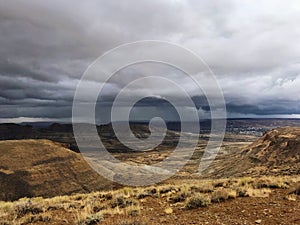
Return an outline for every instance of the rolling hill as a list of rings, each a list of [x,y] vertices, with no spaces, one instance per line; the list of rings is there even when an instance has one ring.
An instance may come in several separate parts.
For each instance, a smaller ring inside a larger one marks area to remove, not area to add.
[[[98,190],[109,190],[113,188],[112,182],[104,179],[94,172],[80,155],[64,147],[64,145],[48,140],[9,140],[7,141],[0,141],[0,200],[15,200],[22,197],[38,196],[49,197],[77,193],[85,193]]]
[[[274,175],[296,175],[300,173],[300,127],[284,127],[280,128],[277,128],[265,133],[262,137],[248,146],[238,150],[233,154],[228,155],[224,158],[217,160],[211,165],[209,173],[205,174],[206,177],[214,176],[218,177],[241,176],[251,176]]]

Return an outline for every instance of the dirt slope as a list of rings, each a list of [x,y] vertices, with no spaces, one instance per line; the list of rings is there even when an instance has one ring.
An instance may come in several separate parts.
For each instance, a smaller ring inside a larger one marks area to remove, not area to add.
[[[300,162],[300,128],[283,127],[285,128],[281,128],[275,129],[267,133],[261,138],[256,142],[255,142],[241,153],[244,154],[248,157],[250,157],[254,160],[256,160],[260,163],[270,166],[279,166],[285,164],[291,164]]]
[[[40,196],[49,197],[59,195],[90,191],[112,189],[112,184],[93,171],[79,154],[73,152],[66,148],[61,144],[46,140],[12,140],[10,141],[0,141],[0,200],[14,200],[24,196]]]
[[[300,173],[300,127],[284,127],[280,128],[277,128],[266,133],[256,141],[248,146],[240,149],[236,149],[235,153],[226,155],[225,157],[215,160],[205,175],[207,177],[218,177],[241,176],[250,176],[273,175],[295,175]]]

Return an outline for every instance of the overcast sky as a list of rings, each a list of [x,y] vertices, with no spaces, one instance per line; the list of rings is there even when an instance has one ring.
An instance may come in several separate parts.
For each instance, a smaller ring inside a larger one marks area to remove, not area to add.
[[[296,0],[283,1],[279,0],[229,0],[225,1],[209,0],[192,0],[188,1],[178,0],[127,0],[123,1],[89,0],[85,1],[73,0],[54,0],[50,1],[32,0],[0,0],[0,122],[9,122],[55,120],[67,121],[71,116],[72,101],[76,86],[83,73],[94,60],[110,49],[128,42],[153,39],[173,42],[192,50],[205,60],[215,74],[225,96],[229,117],[297,117],[300,112],[300,28],[300,2]],[[148,118],[147,112],[167,114],[170,107],[158,100],[148,99],[137,107],[139,119]],[[154,66],[152,70],[156,73],[166,77],[173,77],[197,99],[202,93],[194,93],[191,81],[178,71]],[[106,96],[109,101],[127,81],[127,76],[132,77],[133,69],[121,70],[122,78],[112,80],[106,89]],[[155,96],[153,85],[146,84],[131,94],[146,93],[150,96]],[[105,107],[100,105],[98,111],[108,120]],[[199,115],[206,114],[206,107],[199,107]],[[151,71],[151,64],[143,66]],[[155,83],[156,88],[161,89],[159,83]],[[171,89],[166,92],[172,94]]]

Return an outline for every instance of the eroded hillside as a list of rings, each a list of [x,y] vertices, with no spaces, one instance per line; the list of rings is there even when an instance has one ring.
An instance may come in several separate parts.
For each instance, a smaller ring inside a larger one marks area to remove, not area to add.
[[[112,183],[99,176],[96,172],[94,172],[80,155],[66,148],[61,144],[46,140],[12,140],[8,141],[0,141],[0,200],[14,200],[26,196],[40,196],[49,197],[59,195],[77,193],[82,193],[99,190],[108,190],[113,188]]]
[[[234,153],[228,155],[220,160],[217,159],[210,168],[211,172],[205,175],[207,176],[227,177],[230,176],[242,176],[249,175],[253,176],[270,175],[295,175],[300,173],[300,127],[283,127],[281,128],[277,128],[265,133],[262,137],[248,146],[240,148]]]

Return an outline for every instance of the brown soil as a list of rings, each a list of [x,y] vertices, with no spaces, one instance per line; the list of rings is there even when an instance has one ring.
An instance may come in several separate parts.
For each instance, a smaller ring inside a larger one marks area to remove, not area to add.
[[[274,225],[285,224],[289,225],[294,224],[300,224],[300,201],[290,201],[285,199],[286,191],[276,191],[267,198],[239,198],[222,203],[212,204],[206,208],[202,208],[191,210],[186,210],[179,207],[173,207],[173,214],[167,214],[163,212],[165,208],[169,207],[168,203],[156,201],[156,199],[148,198],[141,204],[144,209],[140,215],[135,217],[125,216],[115,216],[106,218],[101,224],[105,225],[118,224],[127,224],[123,221],[134,224],[153,224],[183,224],[213,224],[217,225],[226,224],[261,224]]]

